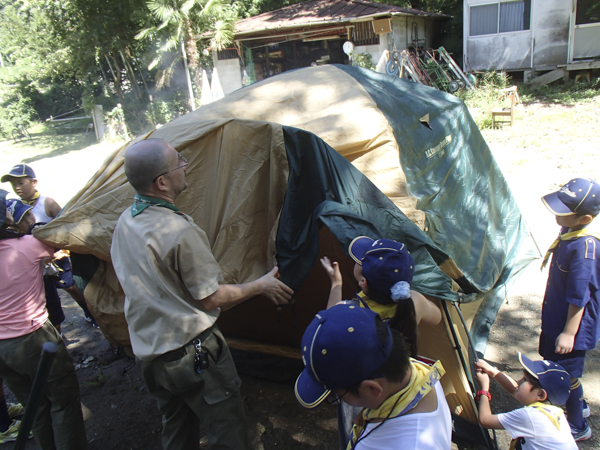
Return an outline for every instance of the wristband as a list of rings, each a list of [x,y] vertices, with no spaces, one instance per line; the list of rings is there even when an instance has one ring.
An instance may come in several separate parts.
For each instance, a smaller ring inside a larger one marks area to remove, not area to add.
[[[489,398],[490,403],[492,398],[491,395],[488,391],[484,390],[479,390],[478,392],[477,390],[476,397],[477,401],[479,401],[482,394],[483,395]]]

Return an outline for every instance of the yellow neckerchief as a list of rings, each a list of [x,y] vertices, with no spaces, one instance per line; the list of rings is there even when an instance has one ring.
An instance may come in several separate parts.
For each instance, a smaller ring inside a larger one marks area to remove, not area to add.
[[[560,417],[563,413],[563,410],[561,408],[551,405],[546,404],[539,402],[535,402],[527,406],[534,408],[539,411],[547,417],[556,428],[560,431]],[[521,438],[516,438],[512,440],[508,450],[515,450],[517,444]]]
[[[358,301],[361,307],[369,309],[377,313],[381,317],[384,322],[389,320],[395,317],[397,308],[397,303],[383,304],[378,303],[370,298],[362,291],[357,294]]]
[[[573,240],[582,237],[586,236],[590,236],[600,240],[600,233],[596,231],[591,229],[590,225],[588,225],[583,228],[574,231],[570,231],[566,233],[560,235],[551,245],[545,255],[541,266],[541,270],[543,270],[549,260],[551,255],[555,250],[560,242],[563,241]]]
[[[552,405],[546,404],[540,402],[536,402],[528,406],[536,409],[545,415],[560,432],[560,417],[563,413],[563,410],[560,408]]]
[[[25,203],[31,206],[35,206],[34,205],[39,197],[40,197],[40,193],[36,191],[33,197],[29,200],[27,200],[21,199],[23,203]]]
[[[400,391],[386,399],[380,407],[376,409],[372,409],[364,408],[361,413],[357,418],[352,430],[352,436],[347,448],[347,450],[353,450],[365,428],[368,423],[377,420],[382,421],[400,416],[413,409],[418,403],[422,399],[429,393],[434,386],[445,373],[441,361],[437,361],[432,367],[411,358],[410,360],[411,376],[408,385]]]

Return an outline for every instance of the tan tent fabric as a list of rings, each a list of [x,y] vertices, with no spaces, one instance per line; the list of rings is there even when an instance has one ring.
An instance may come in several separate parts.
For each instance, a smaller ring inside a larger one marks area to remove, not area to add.
[[[259,121],[218,120],[189,123],[189,115],[145,137],[162,138],[172,143],[188,160],[187,178],[189,188],[178,197],[177,205],[184,212],[192,216],[197,224],[207,233],[214,254],[221,267],[226,283],[240,283],[252,280],[263,274],[274,265],[275,246],[274,242],[278,219],[287,187],[288,167],[281,126]],[[132,204],[134,193],[124,174],[123,159],[128,144],[109,157],[83,190],[65,207],[60,217],[35,232],[36,236],[47,243],[83,254],[92,254],[106,262],[84,292],[94,314],[106,335],[113,342],[128,345],[128,335],[121,329],[125,324],[122,317],[123,295],[110,262],[110,246],[115,225],[121,213]]]
[[[296,71],[285,72],[277,76],[229,94],[221,101],[204,106],[189,115],[198,119],[236,118],[268,121],[304,129],[317,135],[347,159],[365,175],[413,221],[423,229],[425,214],[415,209],[417,200],[409,195],[405,176],[400,164],[399,149],[388,122],[364,87],[351,76],[331,66],[320,66]]]

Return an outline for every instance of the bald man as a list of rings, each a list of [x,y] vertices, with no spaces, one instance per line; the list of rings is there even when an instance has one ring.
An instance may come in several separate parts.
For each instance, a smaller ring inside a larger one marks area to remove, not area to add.
[[[205,423],[210,449],[249,449],[242,402],[239,390],[241,382],[225,340],[215,323],[220,312],[258,295],[265,296],[278,305],[287,304],[294,291],[276,279],[277,267],[255,281],[237,285],[222,284],[221,269],[212,254],[206,234],[194,223],[192,218],[179,211],[175,204],[177,196],[187,188],[186,177],[187,160],[168,143],[158,139],[148,139],[132,145],[125,154],[125,172],[136,193],[133,205],[120,216],[114,232],[111,250],[112,261],[125,295],[125,313],[134,354],[149,390],[156,398],[163,417],[162,443],[165,449],[199,449],[199,420]]]

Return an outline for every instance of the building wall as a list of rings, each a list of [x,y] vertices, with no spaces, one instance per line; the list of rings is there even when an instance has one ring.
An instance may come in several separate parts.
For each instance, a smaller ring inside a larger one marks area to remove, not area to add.
[[[401,51],[407,48],[415,45],[414,38],[418,39],[418,45],[422,48],[431,48],[435,34],[435,27],[439,26],[439,22],[420,17],[396,16],[392,16],[392,27],[393,33],[387,34],[389,45],[389,50],[393,50],[395,43],[396,50]],[[413,32],[414,26],[416,23],[416,33]]]
[[[239,59],[218,60],[215,51],[215,56],[213,57],[213,61],[217,70],[220,82],[225,95],[242,87],[242,80]]]
[[[471,7],[475,6],[498,3],[494,0],[464,0],[464,64],[467,70],[509,70],[532,69],[541,70],[554,67],[559,64],[566,64],[568,60],[569,33],[572,1],[560,0],[531,0],[531,14],[530,29],[526,30],[474,36],[470,36]]]
[[[532,27],[534,30],[534,37],[533,68],[539,70],[545,68],[568,63],[568,48],[572,1],[558,0],[534,0],[532,3]]]

